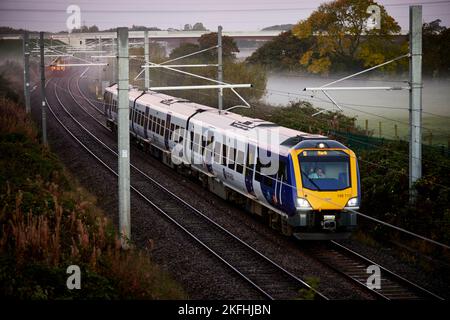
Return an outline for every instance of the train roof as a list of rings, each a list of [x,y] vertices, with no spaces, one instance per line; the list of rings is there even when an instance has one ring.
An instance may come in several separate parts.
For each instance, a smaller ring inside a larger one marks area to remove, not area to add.
[[[191,120],[193,124],[200,122],[206,123],[210,127],[222,130],[232,130],[235,135],[244,137],[250,140],[255,136],[255,131],[258,131],[258,135],[276,133],[279,135],[279,148],[280,155],[287,155],[291,149],[304,140],[314,140],[327,139],[327,137],[322,135],[308,133],[280,126],[274,123],[260,119],[247,117],[228,111],[223,111],[219,115],[219,110],[215,108],[207,106],[158,92],[150,91],[142,95],[142,91],[132,88],[129,92],[130,99],[135,99],[139,97],[138,102],[143,105],[149,106],[158,111],[166,113],[169,109],[174,114],[188,118],[196,112],[198,112]],[[118,89],[116,84],[108,88],[114,92]]]

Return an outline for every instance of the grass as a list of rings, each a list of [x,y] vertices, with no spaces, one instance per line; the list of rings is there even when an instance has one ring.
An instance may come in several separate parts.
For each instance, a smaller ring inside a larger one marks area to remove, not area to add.
[[[428,116],[424,115],[422,121],[423,130],[422,135],[423,143],[428,145],[448,147],[450,136],[450,132],[448,128],[449,119],[450,117],[444,117]],[[380,137],[379,130],[379,124],[381,121],[381,137],[394,140],[399,139],[405,141],[409,140],[409,118],[392,118],[396,121],[390,121],[378,118],[368,118],[368,130],[373,133],[373,137]],[[356,122],[361,128],[365,128],[365,119],[361,117]],[[397,134],[396,136],[395,125],[397,125]]]
[[[171,279],[170,275],[151,261],[151,250],[140,250],[133,245],[130,250],[122,250],[115,226],[111,222],[96,205],[96,199],[85,190],[65,169],[55,155],[38,143],[36,128],[21,106],[9,100],[0,99],[0,296],[24,299],[185,299],[186,295],[180,285]],[[81,267],[81,290],[68,290],[66,286],[67,275],[66,270],[68,266],[74,264]]]
[[[299,296],[298,296],[297,300],[314,300],[316,297],[316,291],[318,288],[320,280],[316,277],[309,277],[307,278],[306,279],[306,283],[311,287],[309,288],[304,288],[299,290],[298,292]]]

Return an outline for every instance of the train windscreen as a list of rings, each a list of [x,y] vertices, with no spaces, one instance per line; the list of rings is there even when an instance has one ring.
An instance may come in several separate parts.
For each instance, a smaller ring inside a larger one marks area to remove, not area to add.
[[[320,150],[306,150],[299,154],[298,159],[300,164],[302,181],[303,188],[318,191],[331,191],[342,190],[351,187],[350,174],[350,160],[349,155],[342,151]]]

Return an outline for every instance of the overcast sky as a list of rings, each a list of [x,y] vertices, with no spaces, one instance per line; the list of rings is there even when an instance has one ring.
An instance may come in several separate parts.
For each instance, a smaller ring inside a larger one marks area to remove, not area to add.
[[[162,29],[173,28],[182,29],[185,23],[193,24],[197,22],[203,22],[208,29],[215,30],[218,25],[222,25],[225,31],[245,31],[258,30],[268,26],[279,24],[294,23],[309,16],[311,12],[317,8],[319,4],[328,1],[300,0],[228,0],[224,1],[202,0],[129,0],[123,1],[101,0],[0,0],[0,25],[39,31],[57,31],[66,30],[67,8],[70,4],[77,4],[81,9],[81,17],[82,23],[89,26],[94,24],[103,29],[121,26],[141,25],[158,27]],[[415,0],[379,0],[378,3],[384,5],[389,13],[396,19],[404,30],[408,30],[408,5],[413,4],[423,4],[423,20],[427,22],[437,19],[441,19],[443,25],[450,26],[450,1],[428,0],[423,1]]]

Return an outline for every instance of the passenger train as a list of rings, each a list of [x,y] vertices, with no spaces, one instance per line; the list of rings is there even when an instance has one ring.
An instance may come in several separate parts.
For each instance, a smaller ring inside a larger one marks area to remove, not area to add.
[[[241,204],[250,212],[263,217],[271,227],[286,235],[292,235],[303,240],[326,240],[347,238],[357,224],[355,210],[359,208],[361,197],[358,163],[354,152],[342,144],[323,135],[311,134],[279,126],[273,123],[240,115],[229,111],[224,111],[157,92],[145,92],[132,88],[129,92],[129,124],[131,137],[165,164],[183,173],[195,176],[207,188],[221,198]],[[104,110],[108,126],[117,133],[118,102],[117,84],[105,89],[104,100]]]

